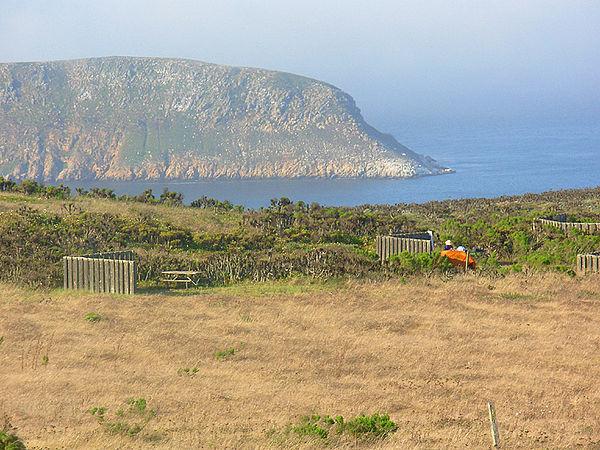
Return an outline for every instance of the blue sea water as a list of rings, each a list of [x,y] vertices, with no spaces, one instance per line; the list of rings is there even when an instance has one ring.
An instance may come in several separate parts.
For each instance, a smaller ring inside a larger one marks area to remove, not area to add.
[[[70,183],[70,187],[110,187],[120,194],[136,194],[149,187],[159,194],[165,187],[183,193],[187,203],[204,195],[254,208],[268,205],[271,198],[285,196],[292,199],[331,205],[346,205],[425,202],[431,200],[473,197],[491,197],[570,188],[592,187],[600,185],[600,124],[594,125],[543,126],[447,126],[399,128],[392,132],[399,141],[419,153],[426,154],[456,171],[452,174],[411,179],[325,179],[216,180],[188,182],[104,182]]]

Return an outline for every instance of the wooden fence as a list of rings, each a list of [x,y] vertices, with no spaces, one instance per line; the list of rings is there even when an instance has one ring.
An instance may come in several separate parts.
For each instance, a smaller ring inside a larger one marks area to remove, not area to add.
[[[571,222],[567,222],[566,217],[562,217],[558,217],[550,218],[542,218],[538,219],[534,226],[536,229],[538,224],[543,226],[546,225],[550,225],[558,228],[566,232],[570,230],[575,229],[579,230],[585,233],[591,234],[600,233],[600,223]],[[564,220],[560,219],[564,218]]]
[[[64,279],[64,289],[70,289],[86,290],[91,292],[104,293],[135,294],[137,284],[137,263],[134,252],[129,251],[101,253],[81,256],[69,256],[63,257]]]
[[[376,250],[382,262],[386,261],[389,257],[404,252],[415,253],[432,253],[434,244],[432,234],[428,232],[423,233],[409,233],[397,235],[383,236],[378,236],[376,243]]]
[[[600,273],[600,253],[594,253],[590,254],[581,254],[577,255],[577,272],[582,274],[589,273]]]

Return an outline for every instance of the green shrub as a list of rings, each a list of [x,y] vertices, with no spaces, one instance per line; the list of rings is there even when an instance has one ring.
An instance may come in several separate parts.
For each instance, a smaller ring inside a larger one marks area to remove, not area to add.
[[[98,406],[90,408],[89,412],[90,414],[99,418],[103,419],[107,411],[107,408],[105,407],[99,407]]]
[[[130,437],[134,437],[138,435],[145,429],[148,424],[156,415],[156,411],[147,409],[147,401],[143,398],[130,398],[125,402],[125,406],[120,408],[111,416],[108,408],[101,406],[92,407],[88,412],[96,418],[99,424],[104,430],[110,434],[117,434]],[[148,435],[153,438],[154,434]]]
[[[7,431],[0,431],[0,450],[27,450],[24,444],[15,434],[11,434]]]
[[[518,264],[512,264],[510,267],[510,269],[512,272],[519,273],[523,271],[523,269],[522,265]]]
[[[127,404],[135,411],[136,411],[141,414],[145,412],[146,411],[147,403],[145,399],[144,398],[134,399],[136,398],[131,398],[127,400]]]
[[[98,322],[102,320],[102,316],[99,314],[94,312],[90,312],[85,315],[85,320],[89,322],[94,323]]]
[[[408,252],[403,252],[396,255],[391,256],[388,261],[389,266],[391,267],[393,271],[404,275],[413,274],[418,272],[420,268],[420,261],[417,260],[416,255],[412,254]]]
[[[5,177],[0,176],[0,192],[11,192],[15,190],[17,185],[15,182],[9,179],[3,178]]]
[[[496,270],[500,267],[500,263],[497,256],[495,252],[490,253],[492,254],[484,255],[473,255],[477,261],[477,266],[482,269]]]
[[[176,192],[169,191],[168,188],[165,187],[162,193],[159,198],[158,202],[165,205],[172,206],[183,206],[183,194]]]
[[[369,437],[384,437],[391,433],[395,432],[398,428],[395,422],[393,422],[387,414],[376,414],[378,413],[369,416],[365,415],[360,415],[344,423],[344,430],[356,436]]]
[[[328,436],[328,431],[323,428],[316,423],[321,419],[317,416],[316,420],[311,417],[306,417],[301,420],[301,424],[292,427],[292,431],[299,436],[304,437],[316,437],[322,439],[326,439]]]
[[[235,348],[229,348],[227,349],[222,351],[218,351],[214,354],[216,359],[221,361],[226,359],[234,355],[236,351]]]
[[[388,261],[388,266],[393,272],[404,276],[409,275],[438,272],[442,273],[453,269],[452,265],[446,257],[441,257],[440,252],[432,253],[422,253],[412,254],[408,252],[403,252],[399,254],[391,256]]]
[[[96,198],[109,199],[113,200],[117,198],[116,194],[112,189],[104,188],[92,188],[88,191],[84,189],[80,188],[76,188],[77,195],[84,197]]]
[[[519,230],[514,232],[510,234],[510,238],[512,243],[512,252],[515,254],[520,254],[520,255],[528,253],[531,248],[531,243],[533,239],[530,233],[523,231]]]
[[[329,415],[321,415],[315,414],[302,417],[298,424],[289,426],[288,431],[299,437],[306,438],[314,438],[319,440],[326,444],[333,444],[332,440],[337,440],[345,434],[360,440],[383,439],[393,432],[397,431],[398,427],[390,418],[388,414],[380,414],[376,413],[371,415],[362,415],[346,420],[340,415],[333,417]]]
[[[235,205],[228,201],[222,201],[212,198],[205,196],[203,196],[191,202],[190,207],[194,208],[207,209],[213,209],[227,211],[235,210],[239,211],[243,211],[244,207],[240,205]]]

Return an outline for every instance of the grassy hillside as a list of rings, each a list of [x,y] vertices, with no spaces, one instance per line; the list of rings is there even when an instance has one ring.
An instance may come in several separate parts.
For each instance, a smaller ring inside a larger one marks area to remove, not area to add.
[[[487,448],[490,444],[486,400],[495,401],[503,448],[594,448],[600,441],[595,404],[599,403],[597,349],[600,338],[600,287],[596,278],[574,279],[558,274],[527,276],[518,273],[499,280],[472,276],[446,281],[441,279],[331,284],[281,283],[243,284],[228,288],[209,288],[185,294],[160,293],[126,297],[56,291],[31,291],[0,284],[0,377],[2,384],[0,416],[30,448],[422,448]],[[368,433],[316,435],[301,417],[315,414],[348,417],[387,412],[398,428],[381,439]]]
[[[305,276],[323,280],[342,277],[380,279],[402,276],[439,274],[448,275],[453,273],[439,256],[440,245],[433,255],[402,255],[384,266],[378,263],[374,250],[376,235],[429,229],[434,231],[438,243],[450,239],[469,248],[478,261],[478,273],[501,276],[510,272],[559,271],[573,274],[576,254],[600,250],[600,236],[583,234],[577,231],[566,233],[550,227],[535,232],[531,226],[536,218],[562,212],[579,221],[600,221],[600,189],[564,191],[526,196],[434,202],[418,205],[367,205],[353,208],[321,206],[317,204],[294,203],[284,198],[273,200],[270,207],[257,210],[245,210],[230,203],[201,198],[184,207],[181,194],[165,191],[159,196],[147,191],[136,196],[117,197],[112,191],[93,189],[75,197],[65,188],[44,186],[28,181],[19,185],[0,179],[0,281],[55,288],[61,283],[61,256],[124,249],[135,249],[140,257],[139,273],[144,286],[151,287],[157,283],[161,270],[178,269],[194,269],[202,272],[205,286],[225,285],[246,280],[261,281]]]

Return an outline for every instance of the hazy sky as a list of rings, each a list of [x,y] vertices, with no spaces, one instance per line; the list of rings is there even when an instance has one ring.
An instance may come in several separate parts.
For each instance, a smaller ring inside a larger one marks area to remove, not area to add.
[[[184,57],[225,64],[262,67],[298,73],[332,83],[352,94],[368,120],[386,130],[404,122],[469,121],[482,120],[591,121],[600,120],[600,0],[471,0],[410,0],[333,1],[323,0],[154,0],[0,0],[0,61],[25,61],[113,55],[131,55]]]

